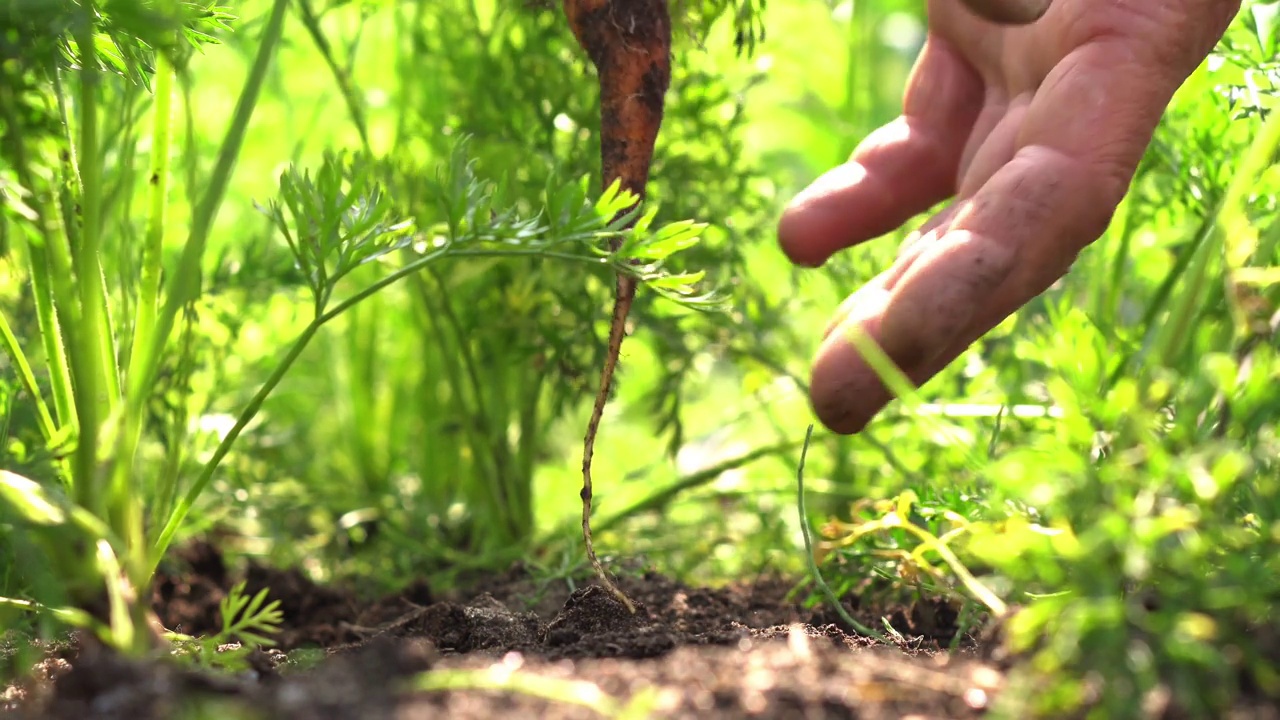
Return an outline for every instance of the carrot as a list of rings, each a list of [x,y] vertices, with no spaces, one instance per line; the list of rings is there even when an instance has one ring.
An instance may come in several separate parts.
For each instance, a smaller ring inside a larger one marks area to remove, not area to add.
[[[615,181],[643,201],[656,142],[663,118],[665,98],[671,79],[671,24],[666,0],[564,0],[565,13],[576,39],[598,71],[601,111],[601,161],[603,186],[608,187]],[[603,586],[634,613],[635,605],[610,579],[594,550],[590,526],[592,491],[591,467],[595,440],[611,386],[625,332],[626,321],[636,293],[636,280],[618,275],[606,356],[599,388],[584,440],[582,500],[582,528],[588,557]],[[612,249],[616,250],[621,242],[615,239]]]

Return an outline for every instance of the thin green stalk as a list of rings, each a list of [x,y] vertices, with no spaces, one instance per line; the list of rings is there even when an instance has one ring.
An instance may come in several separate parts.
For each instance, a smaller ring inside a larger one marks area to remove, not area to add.
[[[326,63],[337,84],[352,120],[357,129],[365,153],[372,154],[364,109],[348,73],[338,64],[331,47],[309,0],[297,0],[300,19]]]
[[[1213,242],[1212,247],[1202,243],[1198,249],[1190,279],[1192,290],[1179,293],[1178,302],[1165,326],[1169,331],[1164,334],[1159,348],[1162,361],[1167,365],[1174,362],[1186,347],[1190,330],[1201,307],[1202,288],[1208,284],[1210,259],[1226,256],[1227,283],[1232,282],[1230,260],[1235,250],[1241,223],[1246,195],[1256,184],[1257,179],[1272,163],[1272,159],[1280,145],[1280,117],[1273,113],[1253,140],[1240,166],[1233,175],[1224,197],[1212,217],[1209,237]]]
[[[203,493],[218,466],[242,431],[256,415],[264,402],[323,326],[350,308],[391,284],[420,270],[449,252],[450,248],[444,247],[422,257],[373,283],[311,321],[296,339],[280,363],[242,411],[236,422],[219,444],[209,461],[204,465],[199,475],[171,513],[153,549],[151,565],[153,571],[198,497]]]
[[[1124,376],[1135,360],[1144,357],[1154,350],[1163,354],[1173,341],[1171,337],[1176,326],[1172,319],[1161,325],[1156,323],[1157,317],[1169,306],[1175,286],[1185,277],[1192,262],[1201,256],[1201,248],[1212,239],[1216,220],[1223,211],[1227,200],[1225,196],[1218,200],[1197,226],[1189,247],[1178,256],[1148,304],[1137,326],[1149,328],[1143,348],[1137,352],[1124,355],[1115,363],[1104,384],[1104,391],[1112,387]],[[1250,152],[1257,149],[1257,140]],[[1233,182],[1232,187],[1244,187]],[[1171,312],[1172,318],[1176,310]]]
[[[507,523],[512,539],[519,539],[527,528],[511,527],[513,511],[511,493],[506,484],[510,479],[508,470],[510,466],[509,448],[505,441],[505,433],[497,432],[493,425],[490,413],[491,405],[486,401],[485,388],[475,356],[468,343],[469,337],[449,303],[443,301],[440,306],[446,322],[453,330],[461,356],[466,378],[476,399],[476,420],[480,425],[481,438],[488,440],[491,445],[489,451],[495,465],[492,482],[498,509],[504,510],[503,519]],[[432,272],[431,276],[442,293],[446,295],[446,285],[437,273]]]
[[[0,338],[3,342],[9,358],[17,370],[24,387],[35,403],[36,407],[38,423],[46,443],[51,440],[56,432],[56,426],[41,393],[33,372],[4,313],[0,312]]]
[[[1128,371],[1134,360],[1142,357],[1161,344],[1157,339],[1164,330],[1164,326],[1156,325],[1156,319],[1168,305],[1174,288],[1184,275],[1193,258],[1207,239],[1212,229],[1210,218],[1206,217],[1197,228],[1189,248],[1178,256],[1145,309],[1142,317],[1137,324],[1138,327],[1149,328],[1143,348],[1136,352],[1124,355],[1115,364],[1108,376],[1103,388],[1104,392],[1114,386]]]
[[[172,139],[172,126],[174,70],[162,53],[156,56],[154,116],[151,165],[148,177],[149,195],[149,218],[143,253],[131,353],[128,366],[130,370],[141,366],[145,349],[152,343],[160,297],[160,281],[163,267],[162,258],[170,177],[170,151]]]
[[[78,608],[70,607],[55,607],[28,600],[6,597],[0,597],[0,607],[12,608],[27,611],[37,615],[48,615],[54,617],[70,626],[89,629],[99,636],[105,636],[109,632],[92,615]]]
[[[436,340],[437,347],[443,350],[450,347],[449,339],[445,334],[443,322],[439,319],[444,313],[438,307],[430,290],[420,275],[413,275],[414,287],[426,308],[425,317]],[[469,386],[463,379],[460,365],[466,360],[463,352],[447,353],[441,359],[449,385],[460,399]],[[462,430],[471,449],[470,462],[474,465],[495,460],[483,451],[483,442],[482,431],[475,422],[465,421],[462,425]],[[500,502],[500,489],[492,486],[492,479],[498,474],[494,471],[484,474],[491,481],[483,486],[489,494],[488,499],[492,505]],[[478,397],[476,415],[485,412]],[[455,342],[464,343],[464,338],[457,338]]]
[[[50,253],[47,244],[61,241],[60,235],[52,232],[46,237],[44,246],[30,248],[29,255],[32,289],[36,304],[37,318],[43,344],[53,398],[54,409],[58,422],[63,426],[75,426],[77,422],[74,409],[74,391],[63,338],[53,298],[54,291],[50,284]]]
[[[262,405],[309,344],[324,323],[323,315],[309,324],[298,337],[280,363],[242,411],[235,424],[219,444],[209,461],[204,466],[199,476],[174,508],[153,548],[149,571],[154,572],[170,543],[198,497],[203,493],[219,464],[230,450],[233,443],[257,414]]]
[[[1133,222],[1134,204],[1131,200],[1122,204],[1116,218],[1117,248],[1112,257],[1111,266],[1110,281],[1104,284],[1101,290],[1102,297],[1095,306],[1095,312],[1107,319],[1108,324],[1113,327],[1118,324],[1120,315],[1121,288],[1125,286],[1124,277],[1127,268],[1133,236],[1137,229],[1137,223]]]
[[[163,54],[158,52],[156,59],[154,117],[151,166],[149,172],[149,217],[143,252],[134,326],[128,369],[130,375],[145,362],[145,352],[152,344],[159,301],[170,165],[169,157],[172,132],[172,100],[174,71]],[[135,584],[142,584],[147,571],[143,515],[143,494],[133,480],[136,476],[133,465],[142,430],[143,416],[141,412],[126,412],[123,416],[118,448],[114,460],[112,483],[113,496],[126,514],[124,521],[126,538],[132,551],[124,559]]]
[[[453,257],[501,257],[524,256],[553,257],[593,265],[602,262],[598,259],[533,249],[485,250],[458,250],[445,246],[421,257],[372,283],[318,316],[303,330],[276,368],[241,413],[235,424],[225,436],[190,488],[173,510],[153,548],[150,566],[153,572],[194,503],[210,482],[215,471],[245,427],[251,422],[267,398],[322,327],[346,311],[383,289],[423,269],[446,255]]]
[[[0,103],[6,109],[5,118],[7,126],[12,129],[6,140],[9,144],[19,182],[31,192],[28,202],[36,214],[40,233],[28,244],[33,293],[36,299],[37,316],[48,364],[58,420],[64,426],[75,427],[79,421],[75,411],[76,395],[65,347],[75,347],[79,315],[71,279],[72,271],[66,229],[57,200],[45,202],[45,192],[32,171],[20,130],[22,123],[11,113],[11,103]],[[67,479],[75,487],[73,474]],[[53,195],[52,188],[46,188]]]
[[[1166,367],[1172,367],[1186,346],[1194,313],[1202,298],[1202,293],[1208,281],[1209,266],[1214,256],[1211,242],[1198,242],[1190,255],[1190,263],[1184,280],[1185,284],[1173,299],[1174,303],[1166,320],[1160,327],[1157,336],[1157,356],[1161,364]],[[1211,225],[1209,235],[1212,240],[1213,230]]]
[[[100,79],[95,43],[96,7],[92,0],[87,0],[76,38],[79,61],[79,142],[76,151],[79,163],[81,220],[78,245],[74,249],[72,260],[74,266],[80,312],[79,345],[71,343],[73,377],[75,382],[79,435],[75,453],[76,497],[81,505],[105,518],[109,515],[101,487],[96,478],[100,425],[112,412],[111,378],[115,373],[115,364],[104,342],[109,331],[103,305],[105,289],[98,259],[100,249],[102,176],[98,151],[98,98]]]
[[[179,309],[199,295],[200,265],[213,223],[229,182],[268,70],[280,42],[289,0],[274,0],[271,13],[264,28],[256,57],[238,101],[205,193],[195,210],[191,230],[164,306],[157,319],[150,347],[136,368],[131,367],[127,413],[140,413],[159,365],[159,359],[172,330]]]
[[[69,131],[68,152],[58,157],[62,173],[56,206],[62,218],[79,216],[80,222],[61,222],[70,251],[69,261],[80,292],[78,300],[63,287],[62,307],[75,302],[75,337],[89,337],[85,345],[67,336],[66,343],[75,355],[71,363],[84,362],[82,375],[95,373],[94,382],[105,381],[105,389],[99,388],[97,403],[106,411],[94,426],[93,453],[97,455],[97,435],[102,429],[102,424],[117,408],[120,398],[120,377],[105,275],[100,260],[101,230],[106,204],[106,191],[102,171],[106,144],[99,137],[99,101],[102,74],[97,64],[93,32],[97,14],[95,6],[85,5],[87,27],[77,34],[77,45],[87,42],[88,50],[82,53],[79,79],[81,114],[79,119],[80,141],[70,140],[75,134]],[[61,81],[62,72],[53,74],[54,93],[63,123],[69,129],[78,127],[71,116],[67,101],[69,95]],[[91,246],[87,254],[85,231],[93,218]],[[81,488],[96,495],[102,490],[95,475],[91,487]],[[91,154],[89,165],[81,164],[81,154]],[[86,390],[76,394],[83,401]],[[84,179],[87,170],[91,179]]]
[[[797,473],[797,502],[800,526],[806,553],[806,563],[811,574],[828,602],[842,619],[855,631],[884,643],[889,643],[883,635],[860,623],[848,613],[822,576],[814,557],[805,501],[804,484],[804,468],[813,431],[813,425],[809,425],[802,447]]]
[[[788,440],[783,442],[757,448],[746,453],[693,473],[650,495],[600,522],[594,524],[596,533],[603,533],[627,519],[643,513],[654,511],[666,506],[678,496],[688,491],[711,483],[725,473],[745,466],[763,458],[775,457],[802,447],[805,441]]]

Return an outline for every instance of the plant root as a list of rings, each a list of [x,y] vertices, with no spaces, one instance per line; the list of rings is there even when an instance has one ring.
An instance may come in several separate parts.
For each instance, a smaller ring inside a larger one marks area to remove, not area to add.
[[[575,37],[598,72],[601,108],[601,165],[603,186],[607,188],[616,181],[643,202],[655,145],[663,118],[665,95],[670,85],[672,32],[667,0],[564,0],[564,10]],[[606,356],[599,387],[584,440],[582,502],[582,529],[588,559],[604,587],[634,614],[636,606],[614,583],[595,554],[590,525],[593,492],[591,470],[596,435],[612,388],[612,382],[626,330],[626,321],[637,290],[635,279],[618,274]],[[617,251],[621,240],[613,240],[612,249]]]

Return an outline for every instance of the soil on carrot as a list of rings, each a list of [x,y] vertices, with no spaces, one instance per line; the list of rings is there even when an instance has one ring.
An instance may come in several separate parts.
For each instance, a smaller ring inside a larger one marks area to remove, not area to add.
[[[299,572],[253,565],[234,573],[214,547],[200,543],[184,549],[181,563],[158,577],[153,596],[154,609],[165,628],[194,636],[210,635],[220,628],[218,604],[235,582],[243,578],[250,595],[265,587],[280,604],[285,618],[274,649],[252,653],[237,672],[201,670],[172,660],[129,661],[88,640],[50,649],[35,673],[9,690],[0,702],[8,717],[87,720],[203,717],[296,719],[539,718],[596,718],[629,708],[656,718],[961,718],[983,716],[1005,681],[998,662],[970,637],[955,652],[944,652],[956,632],[954,609],[941,603],[890,612],[868,608],[856,614],[868,621],[887,616],[902,639],[899,648],[877,645],[848,631],[835,615],[787,599],[790,583],[774,578],[716,588],[691,587],[651,572],[621,573],[618,584],[639,605],[634,616],[601,587],[545,583],[519,568],[477,584],[468,592],[438,593],[418,582],[389,597],[367,599],[350,590],[316,585]],[[428,670],[480,673],[422,673]]]

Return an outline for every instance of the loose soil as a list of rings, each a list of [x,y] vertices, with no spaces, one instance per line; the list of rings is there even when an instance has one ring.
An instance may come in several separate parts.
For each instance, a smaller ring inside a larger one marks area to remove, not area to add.
[[[774,578],[717,588],[690,587],[653,573],[620,573],[619,585],[639,606],[634,616],[598,585],[545,584],[518,567],[474,586],[470,592],[438,595],[420,582],[390,596],[369,600],[350,590],[316,585],[299,572],[250,564],[243,573],[232,573],[215,547],[200,543],[183,550],[181,567],[159,574],[152,601],[164,627],[198,637],[219,629],[218,602],[241,576],[251,594],[265,587],[281,604],[285,620],[274,649],[252,653],[239,673],[195,671],[190,663],[126,660],[87,640],[51,648],[35,673],[0,699],[4,717],[57,720],[184,718],[183,710],[199,702],[209,718],[412,720],[431,718],[599,718],[631,704],[654,718],[965,718],[982,716],[1005,682],[997,659],[969,637],[955,653],[942,652],[956,632],[954,610],[941,603],[893,612],[887,616],[904,640],[901,647],[878,646],[845,630],[834,615],[786,599],[790,584]],[[422,682],[462,681],[463,688],[421,687]],[[860,619],[877,622],[884,610],[865,609]],[[480,671],[479,676],[422,672],[428,670]]]

